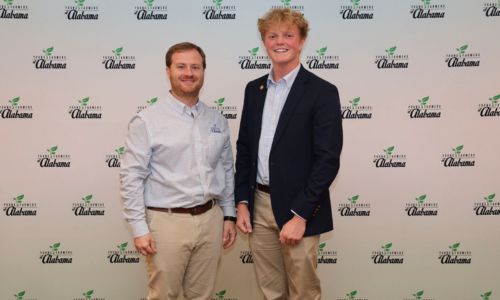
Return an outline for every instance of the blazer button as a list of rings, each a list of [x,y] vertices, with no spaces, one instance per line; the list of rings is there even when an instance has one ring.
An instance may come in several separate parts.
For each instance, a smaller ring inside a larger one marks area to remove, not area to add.
[[[251,188],[253,191],[255,189],[255,185],[252,185]]]

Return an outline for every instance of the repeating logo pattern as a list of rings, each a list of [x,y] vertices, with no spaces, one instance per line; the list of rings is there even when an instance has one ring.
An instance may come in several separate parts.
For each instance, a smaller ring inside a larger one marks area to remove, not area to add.
[[[354,195],[350,197],[348,197],[348,202],[346,203],[339,203],[339,207],[338,210],[340,215],[343,216],[370,216],[371,211],[370,208],[371,207],[370,203],[367,203],[363,201],[361,201],[360,195]]]
[[[479,202],[475,202],[474,205],[473,209],[475,213],[477,216],[481,216],[500,215],[500,202],[497,201],[499,200],[495,200],[496,196],[496,193],[493,193],[483,197],[483,201]]]
[[[366,4],[366,2],[362,0],[350,0],[351,3],[348,5],[340,5],[340,14],[343,20],[372,20],[374,17],[374,10],[375,12],[374,6],[370,4]]]
[[[73,255],[72,251],[68,250],[62,250],[60,241],[49,246],[49,250],[44,250],[40,251],[39,259],[41,260],[42,264],[69,264],[73,263]]]
[[[231,120],[236,120],[237,118],[237,107],[235,106],[229,106],[225,104],[226,99],[225,96],[214,101],[214,105],[210,107],[215,110],[220,112],[226,119]]]
[[[319,70],[324,69],[328,70],[339,69],[340,61],[339,56],[335,55],[331,55],[327,54],[328,50],[327,45],[316,50],[314,55],[308,55],[306,58],[306,64],[309,69],[314,70]]]
[[[371,258],[374,264],[403,264],[404,262],[404,252],[400,250],[398,251],[392,249],[393,244],[390,242],[381,246],[381,250],[376,251],[372,251]]]
[[[408,68],[409,62],[409,57],[405,54],[401,54],[397,53],[397,46],[393,46],[385,50],[386,54],[384,55],[377,55],[375,58],[375,64],[378,69],[404,69]]]
[[[33,109],[31,105],[25,105],[21,103],[21,99],[19,96],[8,100],[9,105],[0,105],[0,118],[5,119],[33,119]]]
[[[469,46],[467,43],[456,48],[456,52],[448,54],[446,56],[445,62],[449,68],[478,67],[480,66],[480,53],[473,53],[468,51]]]
[[[91,103],[90,97],[86,97],[78,101],[79,105],[73,105],[69,106],[68,110],[69,116],[70,114],[71,119],[102,119],[102,107],[99,105],[95,105]]]
[[[337,251],[333,250],[329,250],[326,242],[324,242],[319,244],[318,248],[317,257],[317,263],[320,264],[336,264],[338,259]]]
[[[471,251],[468,251],[460,250],[460,241],[449,246],[448,247],[449,250],[439,251],[439,255],[438,257],[441,264],[471,264],[472,259],[472,255]]]
[[[117,250],[109,250],[107,253],[107,258],[110,264],[136,264],[140,262],[140,255],[138,251],[134,250],[127,250],[128,242],[124,242],[119,244],[116,247]]]
[[[121,158],[122,156],[125,152],[125,146],[124,148],[123,146],[116,149],[115,148],[114,154],[110,154],[106,155],[105,164],[106,162],[107,167],[112,168],[120,168],[121,164]]]
[[[458,145],[451,149],[453,153],[447,154],[442,154],[442,158],[441,161],[444,167],[474,167],[476,162],[474,157],[476,157],[474,153],[463,153],[464,145],[463,145]]]
[[[500,2],[498,1],[487,1],[484,3],[483,12],[484,12],[486,17],[496,17],[500,16]]]
[[[13,197],[11,201],[5,202],[3,210],[6,216],[37,216],[37,204],[34,202],[27,201],[25,194],[20,194]]]
[[[88,0],[74,0],[74,4],[65,6],[65,10],[64,14],[65,14],[68,20],[92,21],[99,20],[99,10],[98,6],[94,5],[88,5]]]
[[[56,145],[46,149],[46,154],[39,154],[38,157],[37,162],[41,168],[69,168],[71,165],[71,156],[68,154],[58,154],[59,147]]]
[[[408,216],[438,216],[438,207],[439,209],[438,203],[434,202],[428,201],[427,194],[423,194],[416,197],[413,202],[406,203],[405,211]]]
[[[134,7],[134,14],[137,20],[141,21],[146,20],[167,20],[168,16],[168,11],[166,5],[159,5],[157,0],[145,0],[142,2],[146,5],[139,5]]]
[[[17,1],[11,0],[3,0],[3,4],[0,4],[0,19],[6,19],[27,20],[29,17],[29,9],[27,5],[25,5],[17,4]]]
[[[385,149],[383,149],[384,154],[380,154],[374,155],[374,157],[373,162],[376,168],[402,168],[406,167],[406,155],[404,154],[395,154],[395,146],[390,146]]]
[[[95,202],[93,194],[89,194],[81,197],[81,201],[73,203],[72,208],[73,214],[76,216],[105,216],[105,207],[104,203],[100,202]]]
[[[297,3],[299,1],[291,0],[273,0],[276,2],[281,4],[277,5],[273,5],[271,8],[273,9],[278,8],[287,8],[298,11],[302,13],[304,13],[304,5]]]
[[[270,58],[266,55],[259,55],[260,47],[255,47],[247,50],[248,55],[238,56],[238,63],[242,70],[251,70],[256,69],[271,70],[271,63]]]
[[[203,5],[202,14],[205,20],[236,20],[236,5],[229,0],[210,0],[211,4],[207,5]]]
[[[55,55],[55,48],[52,46],[42,50],[43,55],[37,55],[33,56],[33,60],[32,60],[34,67],[38,70],[59,69],[59,70],[67,68],[66,56],[62,55]]]
[[[105,69],[116,70],[130,70],[136,68],[136,60],[135,56],[131,55],[123,55],[124,47],[119,47],[110,51],[115,55],[109,55],[103,56],[102,63]]]
[[[373,106],[361,104],[364,100],[361,100],[361,97],[356,97],[349,101],[350,105],[346,105],[341,107],[342,113],[342,118],[345,119],[371,119],[373,114],[372,107]]]
[[[495,95],[489,98],[490,103],[483,103],[479,104],[478,111],[481,117],[500,117],[500,94]]]
[[[438,4],[431,0],[420,0],[420,4],[411,5],[410,13],[413,19],[444,19],[446,11],[446,6],[443,4]]]
[[[441,105],[437,104],[430,104],[430,96],[426,96],[422,98],[417,100],[419,104],[409,105],[407,112],[411,119],[424,119],[433,118],[431,119],[441,118]]]

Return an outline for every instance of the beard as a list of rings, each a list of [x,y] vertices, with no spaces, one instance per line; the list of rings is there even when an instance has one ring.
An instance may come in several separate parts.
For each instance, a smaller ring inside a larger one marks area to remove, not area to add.
[[[173,80],[173,78],[170,78],[171,85],[171,89],[174,94],[180,97],[186,97],[191,98],[195,97],[197,98],[202,87],[203,83],[203,78],[199,80],[196,84],[188,88],[186,88],[180,84],[179,80]]]

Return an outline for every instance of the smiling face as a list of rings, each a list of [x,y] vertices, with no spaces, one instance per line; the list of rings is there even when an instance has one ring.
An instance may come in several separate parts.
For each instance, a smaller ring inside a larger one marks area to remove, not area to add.
[[[269,27],[263,37],[263,42],[268,54],[272,61],[274,68],[277,68],[286,72],[290,71],[300,63],[300,55],[305,39],[301,36],[297,26],[285,24],[276,24]]]
[[[167,73],[170,80],[172,93],[179,98],[188,99],[197,98],[204,81],[204,74],[203,61],[202,57],[198,51],[194,49],[175,52],[172,56],[171,64],[167,69]]]

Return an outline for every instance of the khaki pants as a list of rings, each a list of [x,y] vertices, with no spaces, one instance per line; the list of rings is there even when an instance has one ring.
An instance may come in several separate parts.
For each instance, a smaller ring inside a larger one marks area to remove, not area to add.
[[[319,243],[319,235],[303,238],[296,246],[287,246],[280,244],[279,237],[280,230],[276,224],[271,205],[270,195],[261,191],[257,190],[255,194],[254,219],[253,231],[250,235],[249,243],[254,259],[254,266],[259,287],[267,300],[310,300],[321,299],[321,289],[319,277],[316,272],[317,264],[317,251]]]
[[[148,300],[169,300],[180,299],[205,300],[211,298],[215,284],[216,274],[222,251],[223,213],[218,205],[200,215],[161,212],[147,209],[147,219],[151,233],[156,242],[157,254],[146,256],[146,261],[149,279],[148,285],[149,287]]]

